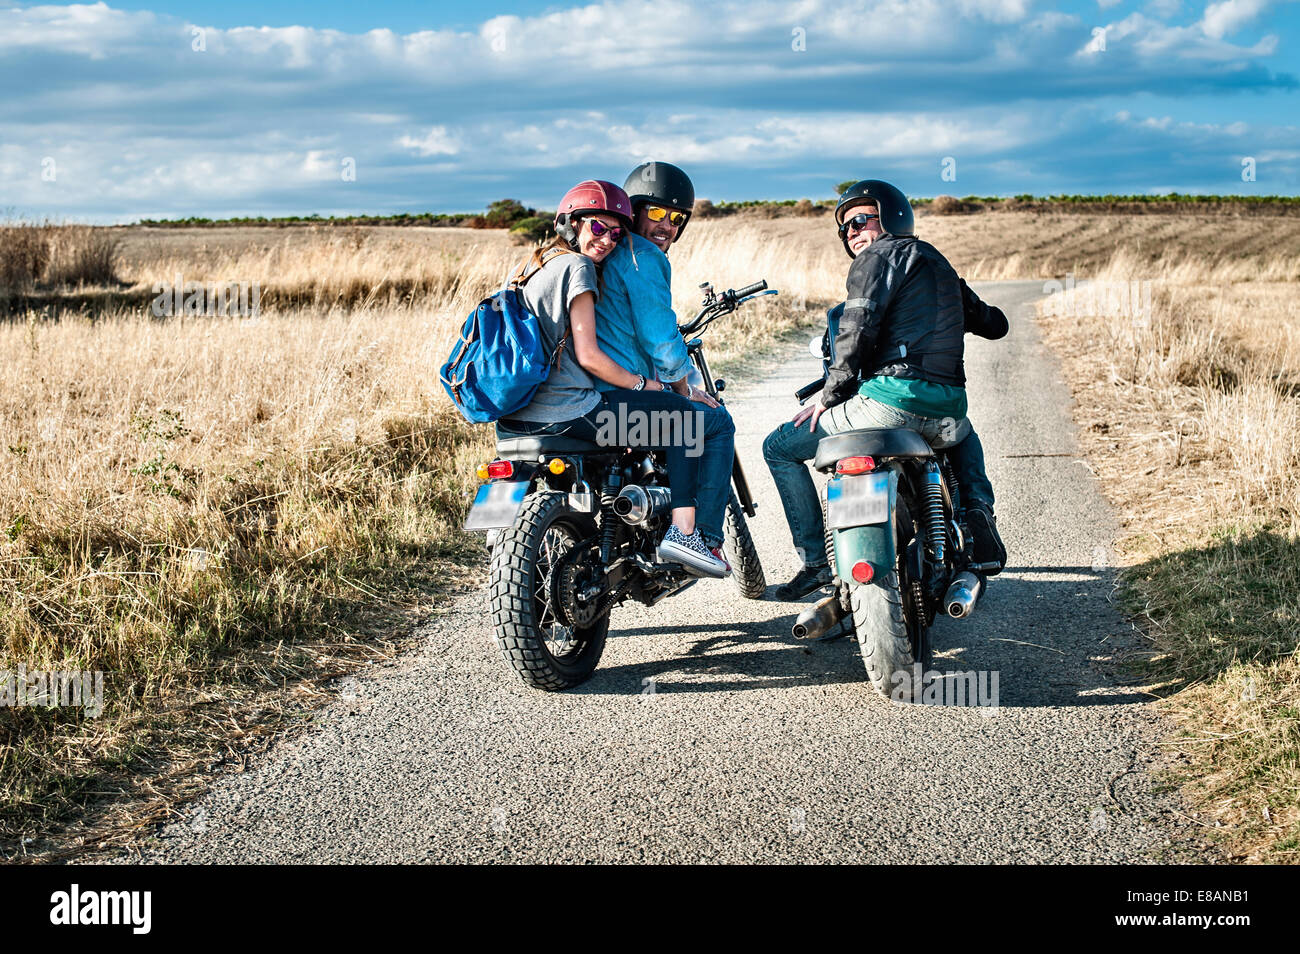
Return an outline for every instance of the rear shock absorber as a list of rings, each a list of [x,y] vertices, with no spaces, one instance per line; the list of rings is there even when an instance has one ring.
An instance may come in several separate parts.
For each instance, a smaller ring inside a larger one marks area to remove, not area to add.
[[[608,567],[617,543],[617,538],[622,522],[617,516],[614,510],[614,502],[620,491],[622,484],[621,476],[615,471],[611,470],[603,484],[601,496],[601,527],[600,558],[603,565]]]
[[[954,513],[960,513],[962,509],[960,485],[956,477],[955,469],[950,458],[945,455],[942,464],[944,477],[949,491],[949,495],[952,502]]]
[[[946,532],[944,521],[942,475],[937,465],[932,461],[926,465],[924,482],[926,521],[926,528],[932,554],[936,562],[944,563]]]

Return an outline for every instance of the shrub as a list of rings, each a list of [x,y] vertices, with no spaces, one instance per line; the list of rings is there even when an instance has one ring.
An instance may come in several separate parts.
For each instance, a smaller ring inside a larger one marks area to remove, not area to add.
[[[700,199],[695,202],[692,213],[693,217],[702,219],[712,217],[717,213],[714,205],[709,199]]]
[[[936,215],[948,215],[959,214],[966,210],[962,201],[951,195],[941,195],[934,198],[930,204],[931,212]]]
[[[117,282],[114,267],[119,241],[115,234],[107,229],[88,226],[62,226],[50,230],[49,259],[44,278],[49,284],[68,285],[102,285]]]
[[[804,217],[810,217],[817,214],[818,210],[809,199],[805,198],[799,200],[794,207],[795,214]]]
[[[510,230],[510,238],[514,244],[523,245],[534,244],[544,241],[551,233],[554,220],[538,216],[532,216],[520,220],[513,225]]]
[[[533,215],[533,210],[528,209],[515,199],[503,199],[490,204],[485,217],[487,228],[510,228],[521,220]]]
[[[0,291],[20,291],[29,289],[41,276],[49,259],[49,243],[46,229],[32,225],[16,225],[0,228]]]

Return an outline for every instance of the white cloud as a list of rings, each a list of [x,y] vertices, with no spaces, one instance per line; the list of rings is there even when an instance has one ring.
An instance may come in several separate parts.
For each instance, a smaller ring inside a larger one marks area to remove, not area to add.
[[[1204,33],[1211,38],[1220,39],[1237,31],[1257,18],[1269,6],[1269,0],[1222,0],[1206,7],[1200,26]]]
[[[455,137],[449,134],[445,126],[433,126],[424,137],[418,139],[408,135],[399,138],[398,144],[404,148],[416,151],[420,156],[445,155],[456,155],[462,147]]]

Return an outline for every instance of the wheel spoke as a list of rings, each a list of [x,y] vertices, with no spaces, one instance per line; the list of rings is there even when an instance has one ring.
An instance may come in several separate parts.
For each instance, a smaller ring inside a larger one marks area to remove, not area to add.
[[[574,640],[572,628],[561,624],[552,604],[551,595],[556,563],[569,551],[576,541],[563,527],[549,527],[538,548],[539,556],[535,573],[536,583],[534,593],[535,604],[538,610],[538,626],[544,641],[550,644],[551,653],[558,657],[567,653]]]

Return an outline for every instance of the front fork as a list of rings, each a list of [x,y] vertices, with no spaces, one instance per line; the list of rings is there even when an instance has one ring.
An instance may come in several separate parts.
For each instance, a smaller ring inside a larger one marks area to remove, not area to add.
[[[692,385],[702,387],[707,393],[721,404],[725,403],[720,395],[725,388],[725,382],[713,378],[703,351],[702,339],[696,338],[687,343],[688,354],[701,380],[696,381],[693,375],[687,377]],[[741,464],[738,457],[733,455],[732,480],[738,501],[745,514],[752,518],[756,513],[756,504],[753,499]]]

